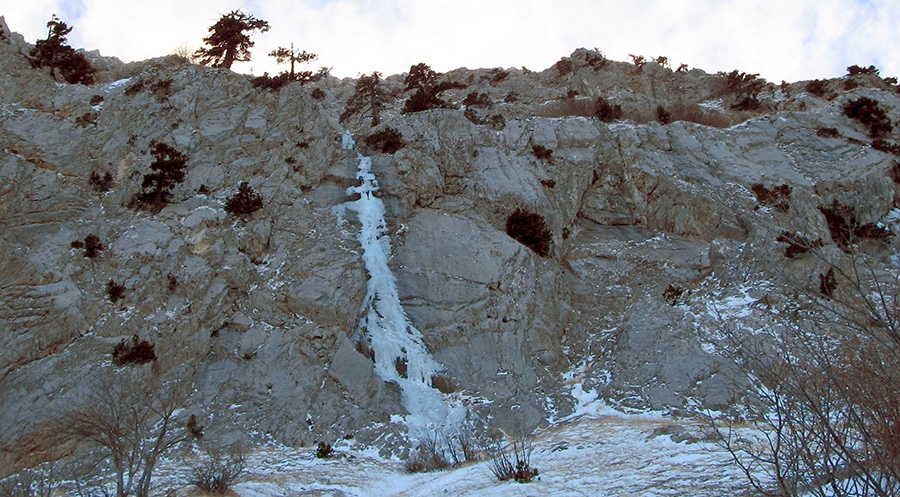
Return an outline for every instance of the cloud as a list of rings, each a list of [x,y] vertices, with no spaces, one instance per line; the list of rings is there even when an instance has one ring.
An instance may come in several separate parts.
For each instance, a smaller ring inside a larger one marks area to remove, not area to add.
[[[598,48],[614,60],[627,60],[630,53],[652,57],[664,55],[674,64],[684,63],[712,72],[739,69],[777,82],[840,76],[850,64],[876,65],[884,75],[900,75],[900,46],[894,40],[900,16],[894,0],[642,0],[627,2],[607,0],[326,0],[248,0],[229,6],[270,22],[272,30],[254,37],[253,62],[235,65],[237,71],[260,73],[280,70],[266,54],[278,46],[294,45],[321,56],[311,69],[329,65],[337,76],[352,76],[377,70],[387,74],[405,72],[411,65],[424,61],[440,72],[459,67],[527,67],[541,71],[579,47]],[[181,43],[198,49],[208,29],[224,11],[214,0],[131,0],[34,0],[27,3],[1,0],[8,24],[30,41],[45,36],[45,23],[53,12],[77,17],[64,20],[74,27],[70,43],[130,61],[168,54]]]

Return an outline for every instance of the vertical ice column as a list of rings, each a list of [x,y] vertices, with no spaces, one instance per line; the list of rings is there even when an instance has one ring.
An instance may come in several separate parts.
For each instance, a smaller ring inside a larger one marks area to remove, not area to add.
[[[423,342],[421,332],[414,327],[405,312],[399,299],[395,278],[388,265],[391,252],[390,237],[386,235],[385,211],[383,202],[373,194],[378,188],[377,180],[371,170],[373,159],[357,154],[359,162],[357,177],[361,185],[347,189],[347,195],[359,194],[359,198],[344,204],[346,208],[357,213],[361,227],[357,237],[363,251],[362,257],[368,273],[367,292],[361,307],[360,331],[368,337],[375,355],[375,371],[384,380],[396,381],[402,389],[402,403],[410,414],[407,420],[411,432],[420,431],[419,435],[426,434],[423,430],[440,429],[457,423],[465,417],[465,408],[452,408],[445,403],[442,394],[431,386],[431,377],[444,368],[431,356]],[[355,144],[351,137],[345,134],[342,140],[343,149],[352,150]],[[405,363],[405,374],[401,375],[397,368],[398,363]]]

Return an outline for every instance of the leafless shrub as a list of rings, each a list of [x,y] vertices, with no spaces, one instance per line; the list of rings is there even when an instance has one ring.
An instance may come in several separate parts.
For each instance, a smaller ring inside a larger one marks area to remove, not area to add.
[[[50,497],[55,494],[55,490],[58,485],[58,474],[54,463],[47,463],[34,468],[26,469],[8,477],[0,479],[0,497]]]
[[[190,476],[188,482],[203,491],[215,495],[226,495],[232,486],[244,471],[244,459],[242,451],[234,451],[226,456],[216,453],[205,458],[191,469]]]
[[[537,469],[531,465],[531,457],[533,450],[533,439],[518,429],[512,440],[508,443],[498,440],[493,441],[484,447],[488,460],[488,467],[494,477],[501,481],[513,480],[520,483],[529,483],[540,474]]]
[[[782,276],[779,288],[790,302],[789,312],[780,312],[773,326],[751,335],[727,331],[734,360],[743,368],[752,387],[743,407],[744,416],[754,429],[742,431],[718,422],[716,431],[753,488],[764,495],[865,496],[894,496],[900,494],[900,300],[898,274],[856,250],[845,255],[840,261],[830,262],[817,248],[812,254],[826,265],[817,276],[813,273],[806,282]]]
[[[432,432],[428,436],[421,440],[416,448],[409,456],[405,462],[405,469],[410,473],[443,470],[455,466],[450,451],[445,445],[447,438],[437,432]]]

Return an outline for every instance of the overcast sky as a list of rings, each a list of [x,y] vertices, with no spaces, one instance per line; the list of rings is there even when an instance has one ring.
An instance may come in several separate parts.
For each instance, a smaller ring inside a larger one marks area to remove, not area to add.
[[[266,54],[279,46],[293,45],[320,56],[309,69],[329,66],[335,76],[355,76],[377,70],[386,75],[404,72],[421,61],[442,72],[459,67],[524,67],[541,71],[579,47],[597,48],[613,60],[631,60],[627,55],[667,56],[675,67],[681,63],[711,72],[738,69],[777,82],[842,76],[850,64],[877,66],[883,76],[900,76],[900,0],[235,0],[229,3],[205,0],[0,0],[0,11],[13,31],[23,34],[29,42],[46,37],[46,23],[55,12],[74,29],[69,38],[70,45],[131,61],[166,55],[182,44],[199,49],[208,29],[221,15],[236,8],[270,23],[271,31],[254,35],[253,61],[232,66],[235,71],[258,74],[280,70]]]

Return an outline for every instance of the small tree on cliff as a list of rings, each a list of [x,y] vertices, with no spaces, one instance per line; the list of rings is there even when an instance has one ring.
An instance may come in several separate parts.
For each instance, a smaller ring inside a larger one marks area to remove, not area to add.
[[[142,185],[143,191],[135,196],[131,203],[130,207],[146,210],[156,214],[166,206],[171,198],[171,190],[175,185],[184,181],[187,158],[180,152],[167,144],[158,142],[152,142],[150,151],[154,158],[154,162],[150,166],[153,173],[145,174]]]
[[[201,64],[230,69],[233,62],[238,61],[250,61],[250,50],[255,44],[250,38],[249,33],[256,30],[267,32],[270,28],[269,24],[265,21],[243,13],[239,10],[235,10],[221,17],[209,30],[210,35],[202,40],[210,47],[198,49],[195,53]]]
[[[443,85],[438,83],[439,74],[424,63],[411,66],[409,73],[404,81],[407,91],[416,90],[406,101],[402,113],[413,113],[438,108],[444,108],[449,105],[439,98],[438,94],[444,90],[448,89],[448,85]]]
[[[340,121],[343,123],[353,115],[369,111],[372,117],[372,126],[378,126],[380,123],[380,113],[388,99],[387,92],[382,83],[381,77],[381,73],[376,71],[369,75],[362,75],[357,82],[354,95],[348,100],[345,110],[340,117]]]
[[[78,53],[66,43],[67,36],[73,29],[54,15],[47,24],[48,30],[48,35],[46,39],[37,41],[34,47],[30,52],[30,62],[34,68],[49,67],[53,78],[57,79],[57,74],[70,84],[78,83],[88,85],[93,83],[93,76],[96,71],[82,53]]]
[[[312,79],[313,73],[310,71],[295,72],[295,64],[311,62],[316,60],[318,56],[314,54],[303,51],[297,51],[291,43],[290,48],[280,47],[269,53],[269,56],[274,57],[278,64],[290,62],[290,72],[287,73],[290,80],[295,80],[304,82]]]

